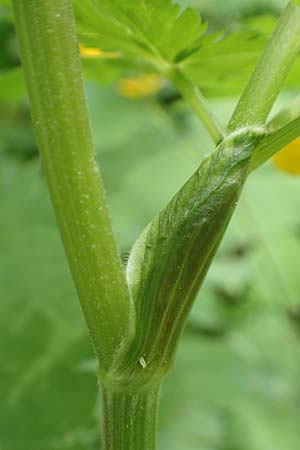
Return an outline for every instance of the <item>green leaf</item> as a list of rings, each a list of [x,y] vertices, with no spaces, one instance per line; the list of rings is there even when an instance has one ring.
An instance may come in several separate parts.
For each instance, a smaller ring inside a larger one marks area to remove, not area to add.
[[[133,70],[137,73],[151,70],[165,75],[172,64],[176,64],[176,69],[183,72],[207,94],[227,95],[239,93],[248,79],[250,72],[263,48],[269,29],[269,22],[266,29],[262,26],[258,27],[248,25],[240,31],[232,33],[222,31],[217,33],[204,35],[206,27],[201,21],[200,14],[193,8],[181,9],[170,0],[162,2],[157,0],[126,2],[122,0],[89,2],[84,4],[79,0],[75,0],[79,35],[80,40],[87,46],[118,52],[120,57],[123,61],[123,71],[126,69],[126,57],[131,57],[127,70]],[[96,66],[96,61],[91,61],[90,67]],[[96,67],[93,74],[97,80],[97,72]],[[111,61],[107,64],[116,65],[116,61]]]
[[[298,229],[300,204],[299,179],[281,174],[268,165],[252,174],[227,232],[224,244],[208,275],[209,286],[203,286],[195,307],[195,311],[182,339],[174,370],[166,379],[160,404],[158,448],[162,450],[237,449],[299,450],[299,410],[297,403],[299,380],[299,338],[286,318],[285,299],[273,306],[273,293],[282,272],[269,270],[271,256],[267,249],[263,250],[264,238],[271,235],[275,253],[283,252],[283,263],[279,268],[287,277],[290,272],[293,287],[298,266],[290,267],[291,261],[297,262],[296,245],[290,261],[284,247],[284,238]],[[0,185],[7,184],[0,192],[2,237],[0,246],[1,350],[3,356],[0,378],[2,400],[19,383],[22,370],[28,372],[35,361],[42,359],[47,344],[57,331],[57,345],[65,351],[64,356],[55,358],[55,351],[50,352],[52,367],[40,374],[36,371],[34,380],[24,388],[23,393],[14,407],[8,408],[6,397],[2,404],[0,427],[0,442],[5,450],[99,450],[97,390],[93,362],[80,313],[51,211],[40,168],[29,163],[14,167],[1,159],[0,170]],[[183,120],[175,123],[154,101],[131,102],[113,95],[110,89],[101,90],[92,85],[87,91],[96,135],[96,142],[107,187],[111,214],[120,239],[121,248],[126,250],[141,229],[163,206],[197,167],[200,153],[209,149],[193,115],[184,115],[180,103],[174,106]],[[246,254],[245,269],[250,274],[251,300],[241,296],[239,306],[229,305],[226,312],[212,297],[215,287],[239,282],[239,268],[230,267],[230,258],[225,259],[225,252],[234,252],[242,243],[259,252],[255,261]],[[225,324],[229,330],[225,337],[201,334],[201,326]],[[225,122],[232,106],[226,102],[217,101],[214,106]],[[67,321],[65,328],[50,318],[51,310]],[[27,323],[22,321],[34,305],[38,311]],[[17,331],[10,323],[19,317],[21,325]],[[82,338],[72,341],[72,336],[81,328]],[[265,280],[265,289],[256,289],[256,275],[260,284]],[[264,298],[256,296],[260,291]],[[13,123],[14,130],[20,125]],[[118,127],[114,126],[118,116]]]
[[[26,95],[26,91],[24,78],[23,71],[20,66],[15,68],[3,71],[0,71],[0,102],[6,104],[14,103],[18,102],[23,99]]]
[[[218,33],[206,36],[202,46],[188,58],[183,61],[181,65],[181,69],[191,80],[195,84],[201,87],[202,91],[210,94],[217,95],[221,92],[226,92],[227,95],[239,93],[246,81],[262,49],[265,42],[265,36],[255,30],[244,30],[232,34]]]
[[[85,1],[75,0],[80,32],[87,43],[106,50],[115,50],[140,57],[143,56],[159,65],[180,59],[199,48],[206,25],[201,23],[201,17],[195,9],[189,8],[182,11],[180,6],[171,0],[154,0],[150,2],[145,0],[134,0],[130,2],[123,0]]]
[[[276,238],[276,242],[274,242],[274,235],[264,236],[263,244],[257,250],[252,258],[251,262],[253,273],[255,280],[251,287],[251,294],[253,298],[257,297],[267,305],[270,301],[270,286],[274,286],[274,290],[272,302],[279,307],[291,312],[297,310],[299,306],[299,301],[300,281],[298,269],[300,262],[300,244],[299,237],[295,234],[290,233],[285,235],[277,233]],[[274,271],[277,275],[275,278]]]
[[[94,355],[86,333],[85,326],[59,238],[48,195],[39,164],[12,164],[0,157],[0,198],[1,202],[0,269],[0,335],[2,362],[0,372],[0,391],[1,399],[0,422],[0,447],[6,450],[26,450],[31,449],[56,450],[90,450],[98,448],[98,421],[93,412],[97,401],[97,384],[95,369]]]
[[[0,0],[0,19],[4,19],[4,20],[9,22],[13,22],[12,6],[11,1],[12,0]]]
[[[299,413],[294,399],[297,395],[299,371],[295,355],[299,355],[299,339],[289,331],[289,327],[283,315],[273,314],[271,304],[267,315],[255,314],[250,309],[248,322],[240,331],[229,334],[226,339],[214,339],[204,338],[196,333],[185,333],[179,350],[175,369],[165,382],[160,414],[161,433],[159,437],[159,449],[170,448],[177,450],[214,450],[219,448],[256,450],[262,448],[281,450],[288,443],[288,450],[297,450],[299,445],[298,430]],[[278,348],[287,349],[283,352],[278,352]]]
[[[220,32],[209,34],[204,34],[204,26],[200,21],[199,13],[189,8],[180,21],[174,16],[175,7],[170,8],[170,2],[162,2],[152,0],[144,7],[145,2],[138,2],[141,7],[136,7],[133,12],[136,1],[129,4],[121,1],[107,2],[93,2],[83,3],[79,0],[75,0],[80,41],[88,46],[119,52],[119,60],[112,60],[106,61],[104,70],[113,70],[117,65],[120,70],[119,75],[125,72],[138,73],[158,72],[164,75],[170,64],[176,62],[176,69],[181,71],[207,95],[220,96],[238,95],[247,83],[250,74],[266,42],[276,23],[274,16],[267,15],[259,19],[255,18],[241,23],[237,31],[228,29]],[[89,78],[102,81],[104,73],[96,59],[89,61]],[[295,64],[286,83],[286,87],[298,87],[300,74],[299,64]],[[183,18],[188,24],[185,29],[181,29]],[[156,10],[157,18],[153,19]],[[214,7],[219,9],[219,4]],[[179,26],[180,31],[176,32]]]

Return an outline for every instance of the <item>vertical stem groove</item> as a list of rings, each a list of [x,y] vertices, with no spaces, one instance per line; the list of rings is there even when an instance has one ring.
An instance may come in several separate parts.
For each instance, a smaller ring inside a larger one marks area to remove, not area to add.
[[[105,388],[102,389],[102,404],[103,450],[155,450],[156,446],[156,428],[159,388],[150,391],[116,391]]]

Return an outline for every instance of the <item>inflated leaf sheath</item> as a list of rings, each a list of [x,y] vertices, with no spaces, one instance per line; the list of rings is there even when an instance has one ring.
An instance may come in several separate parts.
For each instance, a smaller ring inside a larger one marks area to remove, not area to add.
[[[153,382],[154,373],[159,377],[170,368],[179,337],[184,327],[187,316],[225,231],[236,205],[248,173],[251,158],[264,133],[260,131],[247,130],[232,135],[217,147],[216,151],[204,160],[199,168],[159,215],[147,227],[136,242],[129,259],[127,273],[131,294],[135,302],[137,318],[136,322],[137,326],[136,336],[124,353],[124,349],[120,353],[114,369],[111,373],[115,377],[120,373],[120,382],[127,382],[133,377],[142,383]]]

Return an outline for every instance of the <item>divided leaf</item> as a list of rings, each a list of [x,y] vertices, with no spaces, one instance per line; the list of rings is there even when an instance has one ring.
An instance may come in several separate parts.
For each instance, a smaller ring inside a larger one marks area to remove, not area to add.
[[[192,8],[188,8],[182,11],[180,5],[170,0],[133,0],[129,2],[125,0],[93,0],[88,0],[84,2],[80,0],[75,0],[80,33],[89,43],[106,50],[115,50],[140,57],[143,56],[157,64],[172,62],[198,49],[207,26],[201,22],[201,18],[198,12]]]
[[[201,87],[201,90],[207,94],[215,95],[230,95],[239,94],[244,87],[250,74],[265,43],[265,36],[256,32],[255,30],[241,30],[232,34],[216,33],[205,36],[202,46],[196,51],[182,62],[180,68],[193,83]]]
[[[125,71],[141,73],[146,72],[159,73],[167,77],[170,70],[175,67],[187,76],[207,94],[221,95],[227,95],[240,93],[262,49],[269,31],[249,25],[233,33],[228,33],[223,31],[212,34],[205,34],[206,28],[206,23],[202,23],[200,14],[196,9],[189,7],[185,9],[172,0],[133,0],[129,2],[124,0],[103,1],[97,0],[88,0],[84,3],[80,0],[75,0],[75,7],[80,41],[87,46],[109,51],[118,52],[119,58],[109,63],[114,66],[118,65]],[[99,68],[96,57],[90,64],[89,78],[99,79]]]

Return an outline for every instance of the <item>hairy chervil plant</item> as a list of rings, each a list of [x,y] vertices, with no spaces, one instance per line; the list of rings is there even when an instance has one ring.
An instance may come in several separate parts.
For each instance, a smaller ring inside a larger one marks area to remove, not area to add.
[[[183,9],[171,0],[75,0],[74,5],[82,48],[109,53],[113,61],[138,73],[157,75],[170,81],[196,112],[215,142],[215,150],[201,161],[197,170],[138,238],[131,252],[125,274],[111,227],[102,179],[95,160],[92,135],[84,92],[72,0],[13,0],[14,13],[36,137],[58,225],[83,311],[98,360],[102,407],[102,440],[104,450],[155,450],[156,420],[160,386],[172,366],[177,346],[189,312],[222,239],[249,174],[282,148],[294,141],[300,134],[299,108],[290,107],[269,125],[267,121],[271,109],[300,49],[300,1],[290,2],[283,12],[274,31],[258,61],[227,128],[223,129],[210,109],[200,88],[210,74],[205,66],[208,55],[214,55],[237,43],[244,48],[255,45],[255,40],[241,34],[235,38],[207,34],[198,12],[191,8]],[[246,52],[240,55],[237,50],[232,70],[239,71],[248,57]]]

